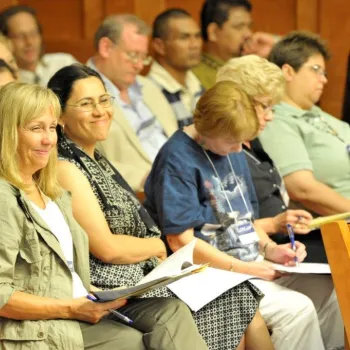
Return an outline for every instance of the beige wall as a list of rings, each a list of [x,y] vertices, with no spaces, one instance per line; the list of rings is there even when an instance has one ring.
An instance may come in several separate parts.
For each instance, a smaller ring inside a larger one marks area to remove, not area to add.
[[[349,0],[251,0],[253,8],[254,29],[282,34],[295,29],[307,29],[317,32],[328,41],[332,52],[332,58],[328,64],[329,82],[325,90],[321,103],[322,108],[337,117],[341,116],[347,57],[350,47],[350,11]],[[37,9],[39,18],[43,26],[47,52],[61,51],[70,52],[78,59],[83,62],[94,53],[92,42],[93,35],[100,21],[108,14],[127,12],[134,13],[150,24],[156,15],[164,9],[171,7],[182,7],[187,10],[198,20],[202,0],[25,0],[1,0],[0,9],[13,4],[26,4]]]

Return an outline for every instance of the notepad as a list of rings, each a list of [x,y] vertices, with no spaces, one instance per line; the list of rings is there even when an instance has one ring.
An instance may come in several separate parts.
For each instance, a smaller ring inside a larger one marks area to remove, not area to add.
[[[310,274],[331,274],[331,270],[330,269],[329,264],[321,263],[301,263],[300,262],[298,266],[286,266],[278,264],[272,263],[273,267],[278,271],[291,273]]]
[[[309,225],[310,229],[315,229],[320,228],[320,226],[325,224],[333,222],[339,220],[345,220],[349,222],[350,220],[350,212],[346,212],[342,213],[333,215],[325,216],[316,218],[312,220],[311,221]]]

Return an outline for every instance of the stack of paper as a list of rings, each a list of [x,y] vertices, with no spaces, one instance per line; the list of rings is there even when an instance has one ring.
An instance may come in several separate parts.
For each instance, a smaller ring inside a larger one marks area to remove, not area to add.
[[[253,277],[254,276],[247,275],[211,268],[206,265],[193,265],[193,252],[196,242],[196,238],[188,244],[180,249],[169,257],[136,285],[132,287],[106,291],[98,291],[92,293],[101,301],[106,301],[140,295],[148,291],[168,284],[168,288],[189,306],[193,311],[197,311],[205,305],[228,290]],[[191,265],[183,270],[184,265]]]
[[[330,268],[328,264],[320,263],[299,263],[298,266],[286,266],[278,264],[272,264],[276,271],[277,270],[283,272],[293,273],[310,274],[329,274],[331,273]]]

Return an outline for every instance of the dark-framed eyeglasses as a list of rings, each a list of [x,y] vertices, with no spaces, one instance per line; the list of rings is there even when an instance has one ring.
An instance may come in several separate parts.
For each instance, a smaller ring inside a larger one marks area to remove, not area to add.
[[[104,108],[108,108],[112,106],[113,102],[113,101],[115,97],[108,95],[104,95],[106,96],[101,97],[99,101],[100,102],[96,102],[91,99],[84,99],[79,102],[76,104],[67,104],[66,106],[74,107],[79,109],[84,112],[90,112],[92,111],[99,105]]]

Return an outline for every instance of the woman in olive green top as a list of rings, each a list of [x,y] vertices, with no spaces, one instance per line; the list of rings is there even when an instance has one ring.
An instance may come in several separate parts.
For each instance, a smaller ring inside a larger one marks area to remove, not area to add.
[[[146,299],[131,301],[125,306],[126,300],[114,301],[101,304],[88,300],[89,272],[88,238],[73,218],[69,194],[60,190],[56,179],[57,143],[56,127],[60,109],[58,99],[50,90],[34,85],[19,83],[10,83],[0,90],[0,271],[0,349],[62,349],[66,350],[87,349],[112,350],[175,349],[208,349],[197,330],[189,311],[183,303],[174,299]],[[119,309],[134,321],[132,328],[109,317],[109,309]]]

